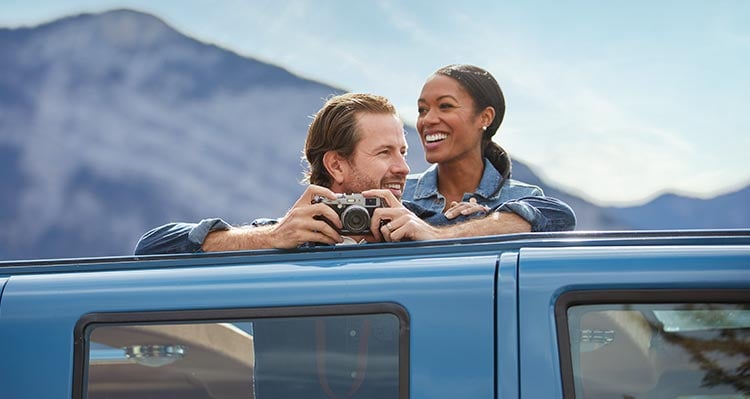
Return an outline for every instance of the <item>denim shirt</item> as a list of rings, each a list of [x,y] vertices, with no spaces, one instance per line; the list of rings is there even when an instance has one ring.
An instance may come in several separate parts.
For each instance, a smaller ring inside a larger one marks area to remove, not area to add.
[[[202,252],[202,245],[207,235],[212,231],[225,230],[230,229],[231,225],[220,218],[202,219],[199,223],[169,223],[155,228],[147,232],[141,237],[136,245],[134,255],[170,254],[183,253],[195,253]]]
[[[474,193],[465,193],[462,200],[468,202],[470,198],[475,198],[477,203],[489,207],[491,211],[515,213],[530,223],[532,232],[562,231],[573,230],[576,224],[576,219],[573,210],[565,203],[554,198],[546,197],[540,187],[509,179],[503,184],[504,179],[498,170],[485,157],[484,162],[484,170],[479,185]],[[443,212],[446,204],[446,199],[438,190],[438,172],[437,165],[433,165],[425,172],[408,176],[404,190],[402,201],[413,203],[415,207],[426,210],[422,219],[431,224],[437,226],[459,223],[474,218],[485,216],[481,212],[452,219],[446,218]]]

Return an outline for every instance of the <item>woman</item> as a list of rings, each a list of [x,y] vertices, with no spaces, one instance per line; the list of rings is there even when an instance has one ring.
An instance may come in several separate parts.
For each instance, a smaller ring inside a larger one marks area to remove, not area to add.
[[[561,201],[545,196],[539,187],[510,179],[511,161],[507,153],[492,140],[503,119],[505,108],[504,96],[497,82],[489,72],[473,65],[449,65],[438,70],[425,82],[418,101],[419,112],[416,126],[424,148],[426,160],[434,165],[422,174],[410,176],[407,180],[402,199],[425,211],[422,218],[433,226],[453,224],[494,211],[502,213],[503,221],[495,223],[494,229],[480,231],[499,233],[572,230],[575,226],[575,216],[571,208]],[[396,230],[400,225],[392,223],[389,230]],[[504,228],[498,229],[498,223],[505,223]],[[452,233],[447,236],[472,235]]]

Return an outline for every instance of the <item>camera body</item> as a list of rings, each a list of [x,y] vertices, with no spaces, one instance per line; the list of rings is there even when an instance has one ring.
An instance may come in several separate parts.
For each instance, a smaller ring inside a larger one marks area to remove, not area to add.
[[[359,193],[353,193],[351,194],[337,194],[337,198],[333,200],[320,196],[316,196],[313,200],[313,203],[324,203],[333,209],[338,215],[343,225],[339,232],[344,235],[372,235],[370,230],[371,218],[375,209],[383,206],[383,202],[381,198],[377,197],[365,197]]]

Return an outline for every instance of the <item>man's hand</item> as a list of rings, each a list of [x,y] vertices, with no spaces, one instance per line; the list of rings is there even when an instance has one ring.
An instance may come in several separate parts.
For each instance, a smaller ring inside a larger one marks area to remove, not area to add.
[[[215,231],[208,234],[202,246],[202,250],[207,252],[261,249],[288,249],[295,248],[307,242],[315,242],[327,244],[335,244],[344,241],[337,230],[342,227],[338,214],[326,204],[313,202],[315,196],[321,196],[331,199],[335,199],[336,195],[328,189],[320,186],[310,185],[287,213],[276,225],[257,227],[235,227],[228,230]]]
[[[271,230],[272,244],[274,248],[294,248],[308,242],[314,242],[332,245],[344,241],[338,232],[343,226],[337,213],[328,205],[314,202],[315,196],[321,196],[332,200],[336,199],[336,194],[324,187],[314,185],[310,185],[286,214]]]
[[[379,241],[384,240],[390,242],[436,239],[441,238],[441,229],[436,228],[423,221],[416,215],[404,207],[398,199],[393,194],[390,190],[380,189],[366,190],[362,194],[366,197],[379,197],[383,199],[386,207],[375,209],[371,221],[371,231],[374,237]]]

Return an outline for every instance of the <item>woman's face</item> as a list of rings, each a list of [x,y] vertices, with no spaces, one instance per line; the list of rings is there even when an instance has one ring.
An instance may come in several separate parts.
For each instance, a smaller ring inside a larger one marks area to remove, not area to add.
[[[426,160],[431,163],[444,163],[474,157],[481,159],[481,145],[483,121],[481,116],[476,111],[474,101],[466,91],[455,79],[442,75],[432,75],[424,85],[418,101],[418,117],[416,125],[425,151]]]

